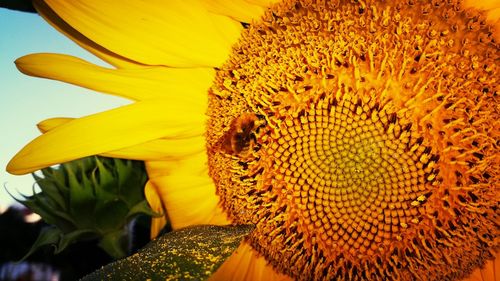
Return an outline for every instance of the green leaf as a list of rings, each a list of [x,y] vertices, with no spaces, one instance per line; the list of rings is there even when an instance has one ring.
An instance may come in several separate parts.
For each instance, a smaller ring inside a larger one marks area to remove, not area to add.
[[[54,227],[45,227],[47,228],[43,228],[39,235],[37,239],[34,243],[29,251],[20,261],[22,261],[29,257],[31,255],[37,250],[41,247],[47,245],[56,245],[58,242],[62,234],[62,232],[58,229]]]
[[[189,280],[205,280],[235,251],[243,239],[255,228],[249,225],[229,226],[211,226],[207,225],[191,227],[168,233],[152,241],[137,253],[129,257],[107,265],[81,279],[81,281],[108,280]]]

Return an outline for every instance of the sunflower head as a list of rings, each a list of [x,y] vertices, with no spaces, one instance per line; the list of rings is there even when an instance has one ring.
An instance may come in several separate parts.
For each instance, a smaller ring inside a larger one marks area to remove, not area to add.
[[[297,279],[304,277],[325,280],[412,280],[425,277],[434,280],[462,277],[494,254],[492,250],[498,247],[498,142],[500,134],[497,86],[499,51],[489,27],[480,14],[463,10],[457,1],[401,1],[393,5],[375,1],[285,1],[272,8],[259,23],[250,25],[234,48],[230,59],[218,72],[209,96],[208,148],[210,172],[224,208],[235,222],[257,224],[249,243],[277,269]]]

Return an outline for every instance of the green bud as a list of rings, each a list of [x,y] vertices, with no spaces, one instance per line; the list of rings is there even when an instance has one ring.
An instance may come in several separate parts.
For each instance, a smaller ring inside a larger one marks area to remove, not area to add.
[[[143,162],[92,156],[41,170],[41,176],[34,174],[33,175],[42,192],[27,196],[20,202],[42,217],[49,224],[54,225],[42,232],[27,256],[32,253],[39,247],[49,244],[55,245],[56,253],[60,252],[70,244],[82,239],[99,238],[99,246],[116,259],[128,255],[128,225],[132,219],[141,214],[153,216],[157,215],[150,208],[145,199],[143,191],[147,178]]]

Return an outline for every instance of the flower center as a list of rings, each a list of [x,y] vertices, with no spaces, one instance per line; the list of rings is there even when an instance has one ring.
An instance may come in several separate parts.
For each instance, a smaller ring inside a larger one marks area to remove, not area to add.
[[[276,269],[297,279],[340,280],[414,280],[424,278],[439,280],[463,276],[489,258],[498,246],[497,208],[498,174],[499,111],[497,107],[498,47],[491,37],[490,29],[479,15],[461,10],[459,5],[450,1],[415,1],[389,5],[379,1],[285,1],[273,7],[258,23],[248,25],[227,63],[219,70],[209,96],[207,142],[210,172],[225,210],[235,223],[255,223],[256,229],[248,240]]]

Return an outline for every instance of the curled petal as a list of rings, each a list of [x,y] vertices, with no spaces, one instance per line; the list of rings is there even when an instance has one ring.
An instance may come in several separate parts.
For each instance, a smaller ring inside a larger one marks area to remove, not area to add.
[[[205,121],[204,110],[206,101],[192,101],[184,97],[176,96],[176,98],[165,100],[152,100],[144,101],[73,120],[42,135],[31,142],[15,155],[8,165],[7,170],[14,174],[25,174],[49,166],[83,157],[120,149],[167,136],[174,137],[191,137],[203,134]]]

